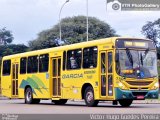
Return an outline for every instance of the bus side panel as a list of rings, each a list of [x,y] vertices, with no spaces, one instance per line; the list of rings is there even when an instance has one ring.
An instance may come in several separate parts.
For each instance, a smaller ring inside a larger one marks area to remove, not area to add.
[[[19,94],[19,98],[24,98],[24,90],[21,86],[23,79],[27,78],[26,77],[26,74],[21,74],[23,75],[19,74],[18,86],[20,87],[18,88]],[[25,88],[25,87],[24,86],[24,88]]]
[[[12,77],[11,74],[12,76],[12,67],[11,65],[10,67],[10,75],[3,75],[3,61],[2,59],[2,63],[1,67],[2,65],[1,69],[2,67],[1,72],[1,81],[2,95],[10,98],[12,97],[12,79],[11,81]],[[12,66],[12,61],[11,59],[11,64]]]
[[[90,83],[93,88],[94,93],[94,97],[96,100],[99,99],[100,95],[99,97],[99,83],[100,85],[99,78],[99,71],[98,67],[96,68],[94,69],[88,69],[84,70],[84,79],[85,80],[81,81],[82,86],[87,83],[88,83],[89,85]],[[97,60],[98,62],[98,59]],[[97,65],[98,66],[98,63]]]
[[[94,85],[97,83],[98,83],[98,70],[96,69],[86,69],[85,71],[80,69],[81,70],[75,70],[63,71],[62,74],[62,98],[67,99],[82,99],[82,88],[84,84],[89,84],[93,87],[95,95],[95,99],[99,99],[99,87]]]
[[[62,81],[61,79],[63,87],[62,88],[62,98],[69,99],[81,99],[81,81],[83,81],[83,74],[82,70],[71,70],[67,71],[63,71],[62,74]]]
[[[25,93],[24,91],[26,87],[26,86],[30,86],[32,89],[33,94],[33,98],[42,98],[46,99],[51,98],[50,94],[49,83],[49,74],[47,73],[35,73],[37,74],[32,74],[20,75],[19,78],[20,81],[18,82],[20,83],[19,88],[19,98],[24,98],[24,93]]]
[[[73,88],[69,87],[71,88],[67,87],[65,88],[63,88],[62,91],[62,98],[65,99],[81,99],[81,93],[80,95],[81,91],[81,88],[76,88],[78,87]]]
[[[32,75],[33,80],[37,83],[38,87],[37,88],[39,89],[35,89],[32,87],[33,92],[34,90],[33,94],[33,98],[37,98],[50,99],[51,98],[50,89],[50,81],[49,77],[50,79],[49,74],[48,72],[45,73],[39,73],[35,75]]]
[[[1,79],[2,93],[2,95],[7,97],[11,98],[11,83],[12,85],[11,80],[11,76],[2,76]]]
[[[12,79],[11,81],[12,77],[11,74],[12,76],[11,72],[12,74],[12,67],[11,65],[10,67],[10,75],[3,75],[3,62],[6,60],[3,61],[2,59],[2,66],[1,64],[2,68],[1,71],[2,69],[1,76],[1,81],[2,95],[10,98],[12,97]],[[12,66],[12,61],[11,59],[11,64]]]

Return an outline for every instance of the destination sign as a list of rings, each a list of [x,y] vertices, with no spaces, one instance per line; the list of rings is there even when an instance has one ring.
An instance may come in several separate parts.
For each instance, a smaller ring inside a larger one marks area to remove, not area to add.
[[[117,39],[116,42],[116,48],[140,48],[151,49],[155,49],[155,45],[153,41],[140,39]]]

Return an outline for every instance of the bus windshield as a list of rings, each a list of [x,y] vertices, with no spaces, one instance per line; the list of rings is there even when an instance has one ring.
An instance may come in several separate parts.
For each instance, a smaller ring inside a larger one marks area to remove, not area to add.
[[[144,50],[133,50],[127,48],[122,50],[117,50],[116,58],[117,68],[117,73],[122,76],[132,78],[140,78],[138,79],[145,78],[156,77],[157,75],[157,71],[156,52],[148,49]]]

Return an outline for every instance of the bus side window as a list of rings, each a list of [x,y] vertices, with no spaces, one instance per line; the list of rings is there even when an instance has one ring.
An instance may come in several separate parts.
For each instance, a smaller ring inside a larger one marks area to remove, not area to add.
[[[5,76],[10,75],[11,69],[11,60],[6,60],[4,61],[3,62],[3,76]]]
[[[49,55],[47,54],[43,54],[39,56],[39,72],[48,72],[49,60]]]
[[[81,67],[81,62],[82,54],[82,50],[81,49],[77,49],[75,50],[71,50],[67,52],[67,69],[80,69]]]
[[[66,51],[64,51],[63,54],[63,70],[65,70],[66,64]]]
[[[26,66],[27,58],[25,57],[23,58],[21,58],[20,61],[20,74],[26,74]]]
[[[31,56],[29,57],[28,58],[27,69],[27,73],[34,73],[38,72],[38,56]]]
[[[97,66],[97,47],[90,47],[88,48],[84,48],[83,53],[83,68],[96,68]]]

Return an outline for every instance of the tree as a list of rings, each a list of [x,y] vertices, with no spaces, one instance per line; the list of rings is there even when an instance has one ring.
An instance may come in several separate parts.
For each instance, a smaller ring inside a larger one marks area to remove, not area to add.
[[[14,54],[21,53],[28,51],[28,47],[22,44],[16,44],[18,45],[12,44],[8,45],[4,46],[6,45],[0,45],[0,49],[1,53],[0,51],[0,57],[7,56],[5,55],[10,55]]]
[[[58,39],[57,41],[56,35],[51,34],[53,35],[50,34],[53,33],[49,30],[45,30],[47,31],[43,31],[38,34],[38,38],[32,41],[29,41],[29,46],[30,50],[36,50],[41,49],[54,47],[59,46]]]
[[[14,39],[12,34],[11,31],[7,30],[5,29],[7,28],[3,28],[1,29],[0,30],[0,43],[4,45],[6,45],[12,42],[13,38]]]
[[[160,17],[159,19],[153,22],[147,22],[147,24],[142,27],[142,35],[143,33],[146,37],[147,38],[153,40],[156,45],[157,45],[158,41],[160,38]]]
[[[59,40],[59,24],[57,24],[50,29],[46,30],[43,31],[38,34],[38,38],[34,40],[29,42],[29,45],[32,50],[46,48],[53,47],[65,44],[70,44],[77,43],[81,42],[86,41],[86,17],[84,16],[78,16],[74,17],[68,17],[61,20],[62,36],[62,41]],[[113,29],[106,23],[94,17],[89,17],[89,40],[91,40],[103,38],[115,36],[117,36],[117,35],[114,29]]]

